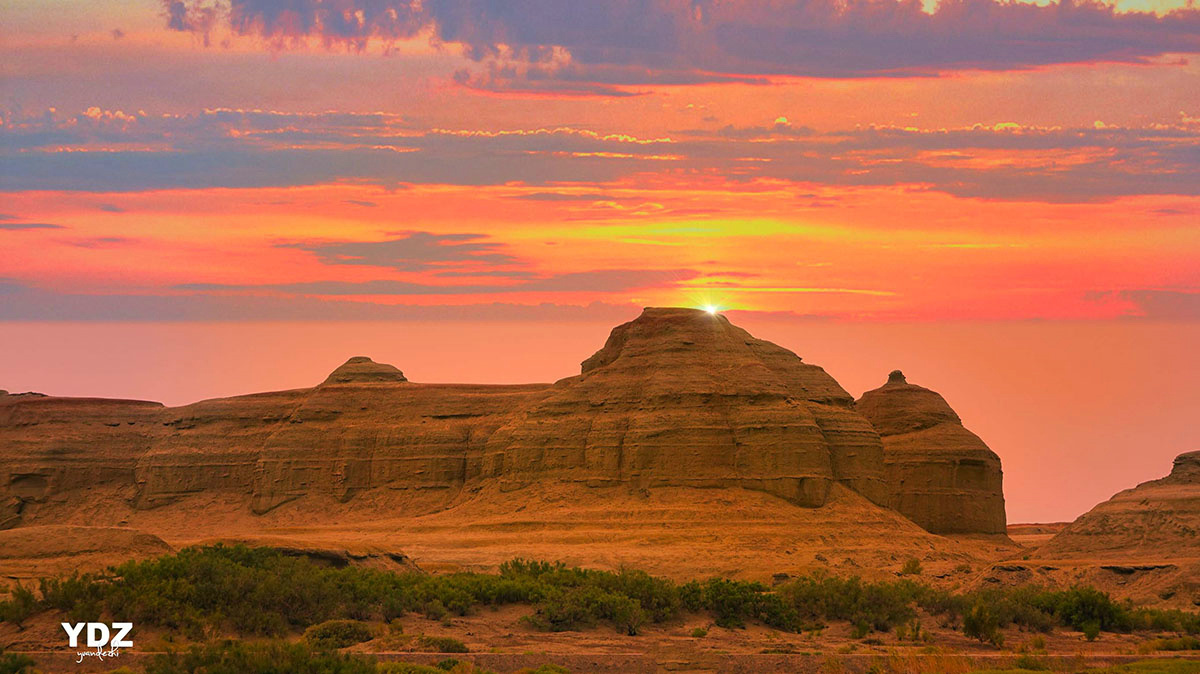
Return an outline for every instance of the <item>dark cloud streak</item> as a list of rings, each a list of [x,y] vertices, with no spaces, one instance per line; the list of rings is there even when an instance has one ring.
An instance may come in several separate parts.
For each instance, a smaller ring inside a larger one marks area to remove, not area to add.
[[[16,231],[39,230],[45,230],[66,229],[62,225],[46,223],[32,223],[10,222],[0,222],[0,231]]]
[[[359,265],[391,268],[404,272],[422,271],[453,264],[511,265],[517,263],[516,258],[500,251],[502,244],[484,241],[488,235],[467,233],[437,234],[426,232],[410,232],[399,238],[382,241],[344,241],[284,243],[278,247],[298,249],[313,253],[326,265]]]
[[[775,75],[846,78],[931,76],[955,70],[1014,70],[1056,64],[1102,62],[1144,63],[1166,54],[1200,52],[1200,10],[1190,6],[1160,16],[1146,12],[1123,12],[1096,0],[1062,0],[1046,5],[996,0],[944,0],[929,14],[917,0],[778,0],[609,0],[256,0],[165,0],[168,28],[208,34],[219,21],[235,34],[257,36],[279,50],[315,37],[330,45],[362,51],[370,40],[405,41],[428,31],[436,43],[458,43],[483,67],[459,73],[460,84],[495,90],[556,91],[565,94],[630,95],[629,87],[720,82],[764,82]]]
[[[576,292],[613,293],[669,284],[698,277],[700,272],[686,269],[605,269],[547,275],[533,278],[523,274],[513,278],[511,283],[492,284],[439,285],[391,280],[378,280],[359,282],[321,281],[279,284],[247,285],[199,283],[182,284],[175,286],[175,290],[207,292],[224,292],[267,291],[309,296],[430,296],[523,293],[571,293]]]

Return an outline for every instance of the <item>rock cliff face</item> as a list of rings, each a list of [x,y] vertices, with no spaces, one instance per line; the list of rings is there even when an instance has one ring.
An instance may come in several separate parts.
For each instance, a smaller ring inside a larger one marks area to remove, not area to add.
[[[560,484],[588,489],[739,488],[765,492],[804,507],[823,507],[834,491],[846,488],[877,504],[891,504],[919,524],[934,531],[1003,532],[1004,519],[998,458],[963,428],[938,394],[898,382],[868,394],[858,403],[826,373],[783,348],[755,338],[722,317],[685,309],[648,309],[637,319],[615,328],[603,348],[582,363],[581,374],[555,383],[501,386],[419,384],[407,381],[399,369],[361,357],[350,358],[317,387],[204,401],[174,409],[144,402],[0,395],[0,528],[20,525],[41,507],[78,508],[100,496],[80,490],[103,484],[106,496],[143,511],[194,497],[219,498],[261,515],[302,496],[347,503],[361,494],[421,494],[419,503],[457,503],[481,492]]]
[[[337,369],[325,382],[315,388],[207,401],[167,411],[163,434],[156,437],[137,469],[139,505],[147,508],[200,492],[217,491],[250,496],[252,509],[260,514],[303,495],[328,495],[345,502],[359,492],[374,488],[456,490],[478,474],[484,443],[508,415],[546,385],[506,386],[434,385],[408,383],[396,368],[356,357]]]
[[[0,529],[18,524],[27,507],[66,494],[98,486],[125,487],[132,491],[136,462],[149,446],[149,437],[158,430],[159,415],[165,410],[161,404],[152,402],[82,398],[61,398],[28,393],[24,394],[0,394],[0,496]]]
[[[1178,455],[1169,475],[1120,492],[1081,516],[1037,550],[1039,556],[1045,558],[1084,558],[1107,560],[1197,558],[1200,554],[1200,450]]]
[[[825,503],[832,482],[842,482],[876,501],[883,502],[882,449],[875,431],[850,409],[853,400],[828,374],[778,346],[755,339],[723,317],[685,309],[647,309],[638,319],[615,328],[602,350],[583,362],[581,375],[558,382],[549,393],[518,413],[489,440],[484,461],[484,476],[517,485],[552,477],[597,485],[740,487],[762,490],[811,508]]]
[[[890,505],[927,530],[936,533],[1004,533],[1006,526],[1000,459],[980,438],[966,429],[942,396],[931,390],[908,383],[901,371],[893,371],[883,387],[864,393],[855,408],[867,418],[882,437]]]

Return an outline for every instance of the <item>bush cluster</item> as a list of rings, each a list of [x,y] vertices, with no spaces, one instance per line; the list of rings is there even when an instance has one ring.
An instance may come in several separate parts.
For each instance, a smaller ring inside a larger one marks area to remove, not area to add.
[[[411,612],[446,621],[488,605],[525,604],[534,607],[527,621],[546,631],[578,630],[604,623],[633,636],[646,624],[668,622],[685,612],[710,614],[718,627],[737,628],[753,622],[792,632],[820,629],[829,621],[848,621],[856,638],[903,627],[901,637],[920,638],[912,628],[921,610],[979,640],[1001,645],[1003,629],[1012,626],[1039,633],[1064,626],[1094,638],[1102,632],[1150,630],[1200,634],[1200,615],[1135,607],[1087,586],[1058,591],[1028,586],[955,593],[936,589],[907,578],[876,582],[818,574],[798,578],[771,589],[761,583],[717,578],[680,584],[639,571],[600,571],[518,559],[503,564],[497,574],[462,573],[436,576],[353,567],[336,568],[266,548],[218,545],[190,548],[157,559],[125,563],[102,575],[80,575],[40,581],[40,597],[20,587],[0,607],[0,617],[19,626],[34,612],[51,608],[63,611],[75,621],[94,621],[106,615],[165,628],[200,640],[231,632],[247,636],[279,636],[311,627],[305,638],[321,646],[347,645],[371,638],[363,620],[392,621]]]
[[[225,640],[194,647],[180,653],[167,653],[154,656],[146,668],[146,674],[447,674],[494,674],[470,663],[447,659],[433,666],[402,662],[377,662],[371,658],[359,655],[339,653],[304,643],[290,643],[280,640],[260,642],[246,642]],[[536,669],[522,670],[521,674],[569,674],[568,670],[556,665],[544,665]]]
[[[305,641],[317,648],[330,649],[337,649],[372,640],[373,635],[368,625],[360,621],[348,620],[330,620],[310,626],[304,633]]]
[[[22,654],[12,654],[6,653],[0,647],[0,674],[27,674],[32,672],[36,662],[31,658]]]
[[[1146,630],[1181,632],[1188,634],[1200,634],[1200,615],[1181,611],[1132,607],[1132,603],[1117,601],[1107,594],[1091,587],[1075,587],[1064,590],[1049,590],[1036,586],[1020,586],[1011,588],[995,588],[952,597],[945,613],[952,617],[962,616],[964,634],[999,645],[1003,642],[1000,630],[1013,624],[1028,631],[1047,632],[1059,626],[1082,632],[1088,640],[1095,640],[1101,632],[1125,633]]]

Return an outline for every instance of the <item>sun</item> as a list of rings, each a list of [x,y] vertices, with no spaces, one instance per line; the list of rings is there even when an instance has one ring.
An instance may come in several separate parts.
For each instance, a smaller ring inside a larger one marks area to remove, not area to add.
[[[718,311],[719,311],[719,307],[711,304],[707,304],[701,307],[705,312],[711,315],[717,315]]]

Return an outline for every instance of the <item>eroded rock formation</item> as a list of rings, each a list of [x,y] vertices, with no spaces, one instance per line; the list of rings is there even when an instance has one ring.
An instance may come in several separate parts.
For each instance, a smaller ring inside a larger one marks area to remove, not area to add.
[[[86,398],[63,398],[26,393],[0,395],[0,481],[0,529],[16,525],[28,505],[67,494],[106,485],[133,491],[135,465],[149,447],[151,437],[158,432],[160,416],[165,408],[159,403],[138,401]]]
[[[979,437],[967,430],[942,396],[931,390],[908,383],[899,370],[891,372],[885,386],[864,393],[855,408],[867,418],[882,437],[889,493],[889,505],[929,531],[937,533],[1004,533],[1006,524],[1000,459]]]
[[[152,509],[198,495],[242,503],[247,510],[263,514],[304,495],[347,502],[366,492],[444,494],[444,504],[487,489],[515,490],[554,482],[592,488],[736,487],[766,492],[806,508],[823,506],[835,489],[847,488],[878,504],[890,503],[923,526],[940,531],[1003,532],[998,458],[962,427],[939,395],[900,382],[867,395],[859,404],[822,369],[773,344],[755,338],[722,317],[686,309],[648,309],[635,320],[615,328],[603,348],[583,362],[580,375],[549,384],[493,386],[410,383],[398,369],[360,357],[351,358],[317,387],[204,401],[174,409],[143,402],[0,395],[0,484],[3,488],[5,526],[16,526],[38,504],[69,503],[80,488],[101,483],[136,509]],[[898,493],[888,475],[900,475],[905,488]],[[859,410],[873,414],[885,440]]]
[[[688,309],[647,309],[638,319],[615,328],[604,347],[582,364],[582,375],[558,382],[547,394],[519,412],[488,441],[484,475],[516,484],[552,477],[601,485],[629,483],[639,486],[738,486],[766,491],[807,507],[825,504],[831,483],[840,481],[879,503],[883,501],[882,449],[875,431],[850,409],[853,398],[819,367],[804,363],[796,355],[733,326],[726,318]]]
[[[1178,455],[1169,475],[1120,492],[1081,516],[1038,549],[1039,556],[1046,558],[1066,558],[1079,557],[1108,560],[1194,558],[1200,555],[1200,450]]]

